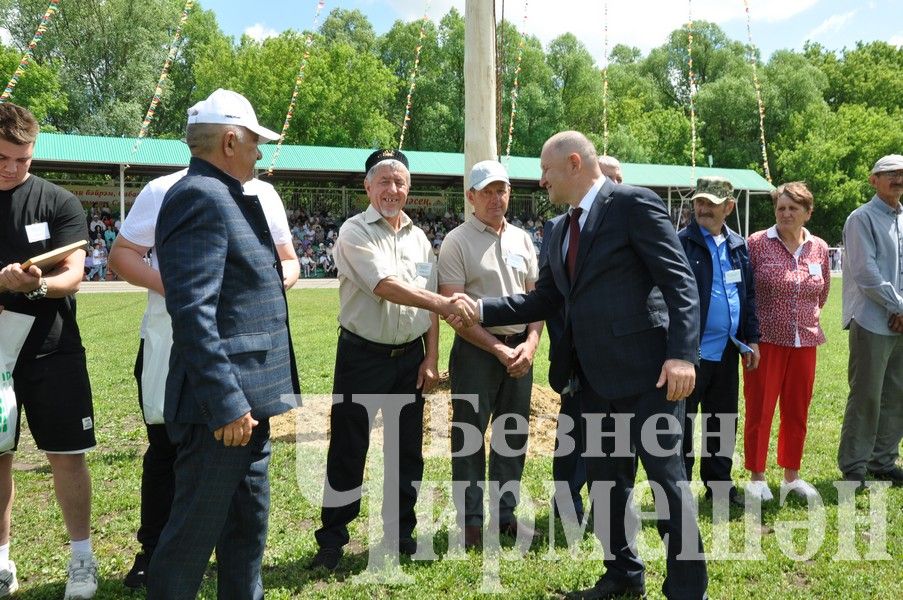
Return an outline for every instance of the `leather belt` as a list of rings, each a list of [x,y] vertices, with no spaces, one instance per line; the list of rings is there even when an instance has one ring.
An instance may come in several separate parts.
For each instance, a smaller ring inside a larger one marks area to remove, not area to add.
[[[344,341],[365,349],[375,354],[388,357],[399,357],[418,347],[423,348],[423,343],[422,338],[417,338],[405,344],[397,345],[382,344],[370,341],[340,326],[340,331],[339,338]]]
[[[514,347],[526,341],[528,334],[527,330],[521,331],[523,332],[513,334],[505,335],[491,334],[497,339],[507,346],[510,347]]]

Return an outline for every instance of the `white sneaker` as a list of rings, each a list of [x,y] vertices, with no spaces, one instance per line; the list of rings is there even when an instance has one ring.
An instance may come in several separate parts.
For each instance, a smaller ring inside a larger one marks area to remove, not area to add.
[[[783,481],[780,487],[780,494],[782,498],[786,497],[788,493],[794,493],[801,497],[806,499],[819,496],[818,492],[812,485],[800,478],[798,478],[791,482]]]
[[[4,569],[0,569],[0,597],[10,596],[18,590],[19,586],[16,575],[16,567],[13,561],[9,559],[8,563],[8,567]]]
[[[761,502],[773,500],[773,496],[766,482],[764,481],[749,481],[746,486],[746,494],[758,498]]]
[[[68,565],[68,578],[65,590],[64,600],[87,600],[93,598],[96,593],[98,585],[97,580],[97,563],[95,559],[91,554],[86,556],[73,556]]]

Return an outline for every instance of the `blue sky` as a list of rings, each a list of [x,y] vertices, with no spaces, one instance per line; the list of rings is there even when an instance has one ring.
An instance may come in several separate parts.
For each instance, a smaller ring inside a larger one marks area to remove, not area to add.
[[[807,39],[831,49],[851,48],[857,41],[881,40],[903,47],[903,0],[748,0],[753,41],[766,59],[773,51],[784,48],[799,50]],[[743,0],[608,0],[609,47],[621,42],[638,47],[645,53],[664,43],[668,34],[689,19],[692,7],[692,18],[714,21],[733,39],[747,41],[747,21]],[[546,44],[559,35],[569,31],[576,35],[600,62],[604,54],[604,0],[505,0],[505,17]],[[215,11],[222,30],[236,38],[245,32],[259,39],[287,29],[304,30],[313,27],[317,0],[258,0],[250,10],[247,0],[200,0],[202,7]],[[334,8],[358,9],[365,13],[378,33],[386,32],[396,20],[409,21],[421,18],[429,5],[428,16],[436,22],[453,6],[464,12],[464,0],[326,0],[319,22]],[[497,2],[497,15],[502,3]]]

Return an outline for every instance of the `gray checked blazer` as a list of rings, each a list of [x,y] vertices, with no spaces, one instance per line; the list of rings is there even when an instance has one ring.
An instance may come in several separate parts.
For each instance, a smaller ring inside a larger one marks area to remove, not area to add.
[[[187,175],[167,192],[158,217],[155,239],[168,312],[172,317],[173,343],[166,389],[164,417],[167,422],[207,425],[213,431],[250,412],[255,419],[272,417],[296,406],[292,395],[300,392],[288,324],[287,305],[282,283],[281,264],[257,196],[245,196],[238,181],[202,159],[192,157]]]

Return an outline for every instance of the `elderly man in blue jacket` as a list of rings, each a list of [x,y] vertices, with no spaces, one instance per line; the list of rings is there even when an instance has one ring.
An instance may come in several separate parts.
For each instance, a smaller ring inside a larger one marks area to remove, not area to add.
[[[703,419],[700,464],[700,477],[706,487],[706,498],[727,496],[731,503],[742,505],[743,499],[732,482],[731,473],[736,437],[739,380],[737,362],[740,354],[747,369],[756,369],[759,361],[759,325],[755,308],[755,291],[746,240],[726,226],[726,220],[734,208],[733,188],[728,179],[712,176],[699,178],[693,200],[694,218],[678,235],[696,279],[700,301],[700,355],[695,389],[687,399],[683,447],[687,476],[691,481],[694,462],[693,438],[694,424],[699,408]]]
[[[195,598],[213,548],[217,550],[218,598],[262,599],[261,567],[269,509],[269,418],[292,408],[298,384],[289,330],[281,266],[258,196],[244,194],[242,184],[253,178],[259,143],[277,139],[279,135],[259,125],[250,103],[238,93],[220,89],[189,109],[186,140],[192,155],[187,174],[166,193],[158,218],[155,240],[168,313],[172,318],[173,343],[165,395],[164,417],[169,437],[177,447],[174,499],[169,520],[162,532],[149,567],[147,598],[166,600]]]

